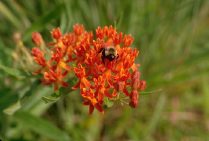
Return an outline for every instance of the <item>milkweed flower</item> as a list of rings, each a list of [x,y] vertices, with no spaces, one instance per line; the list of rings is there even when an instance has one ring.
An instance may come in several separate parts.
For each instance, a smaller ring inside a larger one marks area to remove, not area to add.
[[[104,99],[114,100],[122,94],[130,98],[129,105],[135,108],[138,103],[138,99],[140,91],[145,89],[146,82],[140,78],[140,73],[138,70],[139,65],[134,62],[139,53],[137,49],[131,47],[134,39],[131,35],[127,35],[117,31],[113,26],[98,27],[95,32],[96,33],[95,38],[92,32],[87,32],[83,26],[84,25],[75,24],[72,32],[62,35],[62,34],[59,28],[53,29],[51,33],[54,41],[48,44],[49,45],[48,52],[45,50],[41,50],[40,45],[43,39],[37,34],[32,36],[33,40],[37,47],[32,48],[32,53],[34,60],[40,67],[38,73],[42,74],[43,78],[42,80],[44,84],[53,84],[56,91],[62,86],[67,87],[68,85],[65,80],[69,79],[66,74],[73,71],[78,80],[77,84],[71,88],[75,89],[80,89],[80,93],[83,99],[83,104],[89,106],[89,113],[93,112],[95,108],[102,113],[104,112]]]
[[[59,28],[52,30],[51,35],[52,33],[52,36],[55,41],[50,44],[53,44],[53,48],[50,49],[52,50],[48,50],[47,48],[42,49],[41,46],[42,38],[40,34],[38,33],[37,32],[32,34],[32,39],[34,42],[36,46],[37,47],[32,48],[32,56],[34,57],[34,61],[40,66],[40,69],[37,71],[35,73],[43,75],[42,82],[47,85],[54,84],[54,89],[55,91],[59,89],[60,86],[67,87],[68,85],[64,80],[65,77],[70,69],[71,68],[67,65],[68,61],[65,58],[65,54],[67,47],[63,45],[60,39],[59,38],[61,37],[61,33]],[[49,58],[49,59],[46,58],[50,57]]]
[[[137,64],[135,64],[135,60],[139,53],[136,49],[130,47],[133,42],[133,38],[129,35],[123,35],[123,33],[118,33],[114,27],[110,26],[105,26],[104,28],[98,27],[96,30],[96,37],[92,43],[92,47],[85,51],[85,57],[83,62],[79,62],[79,66],[83,66],[78,68],[74,69],[75,73],[81,71],[81,69],[85,71],[85,75],[83,75],[82,79],[86,79],[89,85],[79,85],[80,90],[85,102],[85,105],[89,105],[89,112],[92,113],[94,108],[95,108],[101,112],[103,111],[104,98],[113,99],[118,96],[122,93],[127,96],[130,97],[130,101],[129,105],[133,107],[137,107],[139,91],[145,89],[145,81],[140,80],[140,72],[138,71]],[[102,56],[106,53],[100,53],[100,51],[108,47],[112,47],[117,53],[118,57],[112,60],[109,59]],[[81,83],[81,77],[80,79],[79,83]],[[102,57],[106,59],[103,60]]]

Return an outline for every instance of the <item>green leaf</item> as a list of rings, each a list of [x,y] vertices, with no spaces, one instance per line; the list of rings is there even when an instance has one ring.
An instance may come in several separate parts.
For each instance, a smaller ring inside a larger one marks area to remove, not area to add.
[[[45,120],[30,114],[26,112],[18,112],[14,114],[14,117],[20,122],[23,127],[31,130],[43,136],[47,137],[56,141],[69,141],[70,139],[68,135],[64,132],[59,129],[51,123]]]
[[[25,78],[21,73],[19,70],[12,68],[7,67],[1,64],[0,65],[0,70],[2,70],[9,75],[14,77],[18,79],[24,79]]]
[[[13,14],[10,10],[10,9],[5,6],[7,5],[2,4],[4,3],[0,1],[0,12],[4,17],[5,15],[5,19],[6,17],[14,26],[18,28],[19,26],[20,28],[20,24],[21,25],[19,21]]]
[[[9,115],[13,115],[15,112],[21,108],[21,104],[20,101],[17,101],[17,102],[9,106],[8,108],[4,109],[4,111],[3,112]]]
[[[0,112],[4,109],[6,108],[17,101],[18,100],[18,96],[17,94],[13,94],[15,93],[10,89],[12,88],[2,88],[4,89],[0,89]]]
[[[46,96],[43,96],[42,99],[45,103],[54,102],[56,102],[58,99],[59,101],[59,99],[61,95],[59,90],[55,92],[50,95]]]
[[[59,100],[59,97],[49,96],[46,96],[42,97],[42,100],[46,103],[53,102],[57,102],[55,101]]]
[[[30,34],[34,31],[38,31],[44,28],[45,28],[45,26],[53,20],[54,20],[62,15],[61,14],[63,8],[63,4],[59,4],[61,5],[58,5],[52,10],[38,19],[37,21],[32,24],[30,28],[27,29],[24,35],[23,39],[24,41],[27,40],[28,40],[28,38],[32,35]]]
[[[165,107],[166,101],[166,96],[162,94],[161,94],[159,98],[158,99],[157,105],[156,106],[154,110],[154,112],[150,120],[149,125],[148,123],[146,130],[145,128],[146,133],[145,131],[145,137],[149,138],[152,134],[156,128],[157,125],[161,119],[162,113]]]

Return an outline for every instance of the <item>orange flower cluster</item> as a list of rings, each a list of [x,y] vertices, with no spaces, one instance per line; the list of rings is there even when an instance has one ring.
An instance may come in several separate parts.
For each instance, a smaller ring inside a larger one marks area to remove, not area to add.
[[[79,88],[82,97],[84,101],[84,105],[89,105],[89,113],[92,113],[95,108],[99,111],[103,113],[104,98],[113,99],[122,93],[126,96],[131,98],[129,104],[132,107],[137,107],[139,91],[143,90],[146,85],[145,81],[140,80],[140,73],[138,69],[139,64],[135,64],[135,60],[139,52],[135,49],[130,47],[133,42],[133,38],[129,35],[125,35],[121,32],[119,33],[111,26],[105,26],[104,28],[98,27],[96,30],[96,36],[94,40],[92,32],[87,32],[82,25],[75,24],[72,32],[62,35],[62,34],[59,28],[53,29],[51,33],[55,42],[49,43],[50,52],[40,47],[43,43],[43,39],[39,33],[33,33],[32,38],[37,47],[32,48],[32,54],[36,63],[41,67],[36,73],[42,74],[43,76],[42,82],[45,84],[53,84],[55,91],[62,87],[68,87],[67,81],[69,72],[73,72],[78,79],[78,83],[71,88],[75,89]]]

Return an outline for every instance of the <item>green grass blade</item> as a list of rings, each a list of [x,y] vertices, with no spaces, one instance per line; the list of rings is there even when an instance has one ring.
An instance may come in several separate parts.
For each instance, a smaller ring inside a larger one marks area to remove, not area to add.
[[[19,21],[12,13],[6,6],[7,5],[2,4],[4,3],[0,1],[0,13],[6,18],[17,28],[19,28],[21,24],[20,23]]]
[[[166,101],[166,97],[165,95],[161,95],[158,100],[158,102],[155,109],[152,117],[150,121],[149,125],[147,125],[147,128],[145,133],[145,137],[148,138],[150,137],[156,128],[156,127],[162,116],[162,113],[164,109]]]
[[[58,5],[52,10],[38,19],[37,21],[32,24],[30,28],[28,28],[24,34],[23,39],[24,41],[29,39],[31,35],[32,32],[41,30],[42,29],[52,21],[61,16],[61,13],[63,8],[63,4],[59,4],[61,5]]]
[[[1,70],[7,74],[18,79],[23,79],[26,77],[22,75],[21,72],[16,69],[12,68],[10,68],[1,64],[0,65],[0,70]]]
[[[59,129],[51,123],[45,120],[30,114],[26,112],[18,112],[14,114],[14,117],[20,122],[23,127],[31,130],[43,136],[47,137],[56,141],[69,141],[70,139],[68,135],[64,132]]]

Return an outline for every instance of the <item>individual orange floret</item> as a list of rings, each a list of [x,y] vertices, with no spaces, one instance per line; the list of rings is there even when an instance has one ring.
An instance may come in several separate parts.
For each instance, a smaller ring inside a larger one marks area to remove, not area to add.
[[[50,84],[54,84],[54,90],[56,91],[58,90],[60,86],[66,87],[68,86],[68,82],[67,84],[63,79],[67,74],[67,72],[62,72],[62,71],[60,68],[55,71],[51,69],[49,71],[45,71],[44,74],[44,76],[42,80],[43,84],[50,85]]]
[[[41,34],[37,32],[33,32],[32,35],[32,40],[34,44],[38,47],[40,47],[43,42],[43,40]]]
[[[81,94],[84,99],[84,100],[83,104],[89,106],[89,114],[92,114],[93,110],[94,112],[94,108],[95,108],[100,112],[104,113],[103,106],[102,108],[102,103],[98,101],[95,97],[95,95],[92,89],[86,90],[87,89],[82,89],[81,92]]]
[[[79,82],[74,86],[73,85],[73,89],[75,89],[79,87],[82,91],[83,88],[89,88],[90,86],[90,82],[87,80],[86,76],[87,78],[86,73],[86,71],[84,67],[80,64],[77,65],[79,66],[74,68],[75,75],[79,78]]]
[[[52,30],[51,33],[52,37],[57,40],[61,38],[62,36],[62,34],[60,28],[56,28]]]
[[[73,27],[74,33],[77,35],[81,35],[85,30],[83,25],[79,24],[75,24]]]
[[[146,82],[142,80],[140,80],[140,72],[136,70],[132,73],[131,80],[131,84],[132,90],[130,96],[130,101],[129,105],[134,108],[137,106],[138,102],[138,98],[139,92],[137,91],[141,90],[144,90],[146,86]]]
[[[44,67],[46,66],[46,61],[44,57],[44,53],[39,49],[40,48],[34,47],[31,52],[32,56],[34,57],[34,61],[41,66]]]
[[[123,39],[123,43],[125,47],[128,47],[132,44],[134,39],[133,38],[131,35],[125,35]]]

